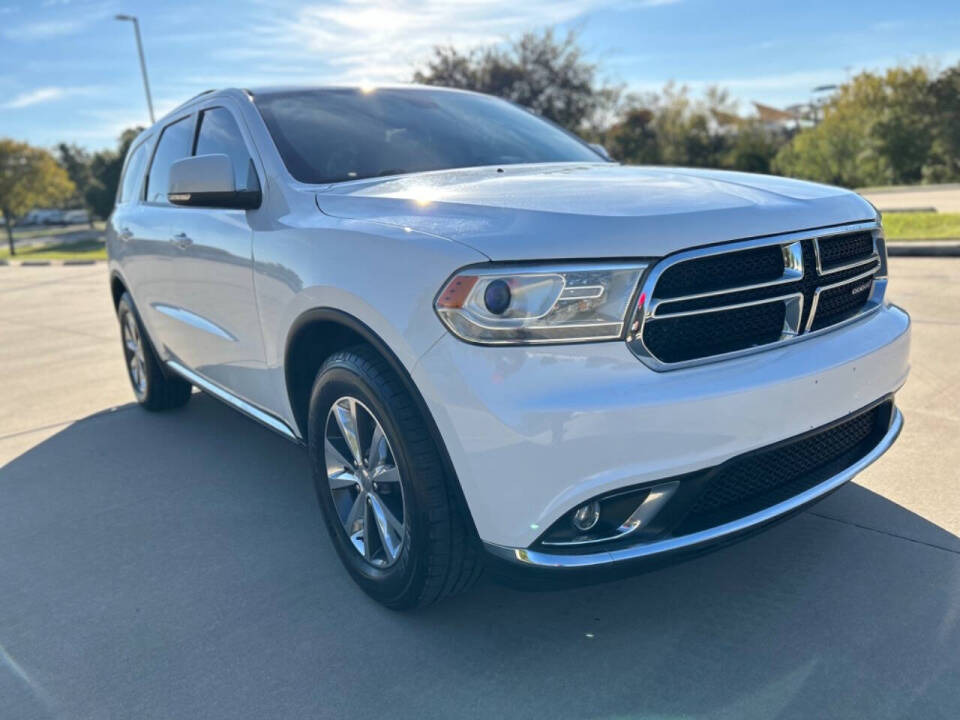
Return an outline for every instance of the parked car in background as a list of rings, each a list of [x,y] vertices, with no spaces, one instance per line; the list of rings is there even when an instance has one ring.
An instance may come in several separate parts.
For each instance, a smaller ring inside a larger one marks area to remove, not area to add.
[[[870,205],[851,191],[782,178],[683,168],[619,167],[579,139],[515,105],[474,93],[427,87],[236,89],[203,93],[170,113],[131,144],[107,233],[111,283],[129,376],[138,402],[151,411],[183,406],[196,386],[307,449],[319,502],[334,546],[348,571],[368,594],[391,607],[426,605],[468,587],[484,566],[526,578],[605,577],[733,540],[808,505],[840,486],[890,448],[903,424],[893,396],[908,377],[910,318],[885,298],[887,267],[881,219]]]
[[[88,224],[91,222],[89,211],[85,209],[75,209],[64,211],[62,217],[62,224],[66,225],[77,224]]]
[[[18,225],[54,225],[63,224],[64,214],[63,210],[48,208],[30,210],[21,220]]]

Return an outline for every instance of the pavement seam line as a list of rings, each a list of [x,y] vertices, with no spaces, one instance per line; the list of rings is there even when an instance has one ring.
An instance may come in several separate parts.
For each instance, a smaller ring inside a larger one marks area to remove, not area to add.
[[[903,540],[935,549],[958,555],[960,555],[960,551],[924,541],[864,525],[847,520],[826,515],[816,512],[810,511],[810,514],[820,518],[855,527],[864,530],[884,535],[893,538]]]

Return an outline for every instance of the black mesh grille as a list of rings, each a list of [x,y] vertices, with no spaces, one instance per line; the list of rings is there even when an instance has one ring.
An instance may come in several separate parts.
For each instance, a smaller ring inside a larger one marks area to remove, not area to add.
[[[715,355],[745,349],[756,345],[774,342],[781,338],[787,306],[781,301],[731,310],[679,317],[661,319],[648,323],[644,333],[644,340],[649,350],[664,362],[679,362],[709,355]]]
[[[728,253],[682,262],[666,270],[658,281],[655,294],[659,298],[667,298],[775,281],[784,273],[783,253],[777,245],[758,248]]]
[[[685,518],[674,531],[674,535],[686,534],[734,520],[786,500],[822,482],[841,468],[851,465],[872,449],[887,430],[893,403],[886,402],[858,414],[837,424],[763,450],[735,458],[717,467],[710,475],[702,492],[693,503]]]
[[[823,275],[817,273],[817,258],[813,238],[801,241],[804,274],[803,278],[745,290],[744,286],[772,282],[782,278],[784,267],[782,246],[776,244],[684,261],[665,269],[651,294],[659,302],[655,315],[643,322],[642,339],[630,340],[638,354],[648,353],[665,364],[683,362],[775,343],[782,339],[787,308],[783,300],[736,310],[722,309],[734,305],[799,295],[804,297],[799,322],[790,328],[798,334],[805,333],[817,288],[850,279],[851,283],[843,287],[821,292],[815,318],[809,330],[820,330],[850,318],[862,311],[870,296],[869,278],[852,282],[866,271],[879,269],[879,263],[861,265]],[[858,232],[829,237],[820,241],[821,264],[828,269],[870,258],[874,253],[872,232]],[[718,312],[672,317],[681,313],[714,309]],[[686,297],[708,292],[717,294],[695,298]]]
[[[821,265],[824,270],[862,260],[868,259],[873,253],[873,237],[871,232],[863,232],[836,236],[819,239],[819,246]]]
[[[834,289],[823,291],[819,297],[817,309],[811,329],[816,330],[835,324],[856,315],[868,300],[873,283],[871,278],[865,278]]]

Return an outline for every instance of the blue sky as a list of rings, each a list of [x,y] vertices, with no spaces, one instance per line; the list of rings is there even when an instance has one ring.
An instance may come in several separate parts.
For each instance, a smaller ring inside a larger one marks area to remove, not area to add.
[[[148,121],[131,25],[112,19],[119,11],[139,16],[157,115],[205,88],[289,83],[405,81],[435,43],[450,43],[462,47],[498,42],[534,27],[578,28],[591,58],[601,64],[605,77],[639,91],[655,90],[671,79],[698,92],[712,83],[727,87],[748,111],[751,99],[778,106],[808,99],[814,86],[841,81],[860,69],[879,69],[897,62],[922,61],[944,66],[960,61],[960,6],[956,0],[845,2],[841,0],[805,0],[801,2],[726,0],[470,0],[290,2],[286,0],[152,0],[0,0],[0,135],[46,146],[65,139],[91,148],[111,147],[122,128]]]

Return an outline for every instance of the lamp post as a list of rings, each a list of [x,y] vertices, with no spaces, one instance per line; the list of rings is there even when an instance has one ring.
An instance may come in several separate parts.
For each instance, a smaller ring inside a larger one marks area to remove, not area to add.
[[[151,123],[155,122],[154,114],[146,67],[138,20],[136,16],[121,14],[116,14],[115,19],[119,21],[129,21],[133,23],[144,85]]]

